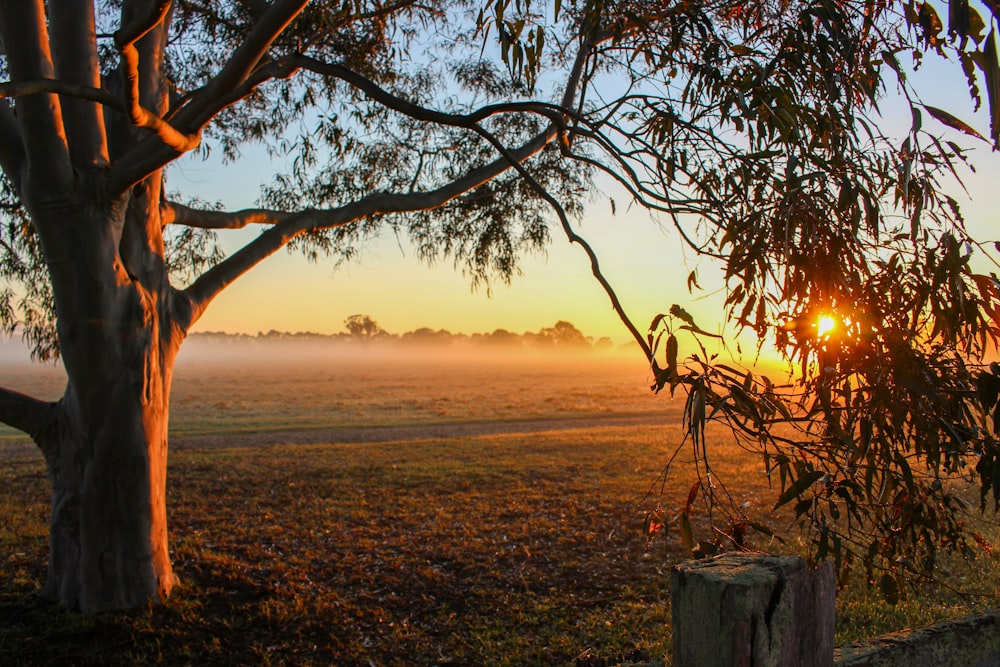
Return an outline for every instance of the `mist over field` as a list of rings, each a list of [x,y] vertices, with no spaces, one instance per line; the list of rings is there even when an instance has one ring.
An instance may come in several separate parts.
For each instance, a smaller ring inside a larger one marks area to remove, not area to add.
[[[649,417],[681,409],[684,399],[651,393],[651,374],[638,348],[622,350],[583,347],[566,349],[395,341],[370,344],[332,340],[263,340],[224,336],[193,337],[183,346],[175,369],[172,392],[170,433],[172,438],[209,435],[248,438],[260,433],[509,422]],[[59,399],[65,388],[65,376],[60,364],[34,364],[23,345],[7,339],[0,346],[0,366],[5,386],[48,400]],[[0,442],[27,438],[7,427],[0,427]]]

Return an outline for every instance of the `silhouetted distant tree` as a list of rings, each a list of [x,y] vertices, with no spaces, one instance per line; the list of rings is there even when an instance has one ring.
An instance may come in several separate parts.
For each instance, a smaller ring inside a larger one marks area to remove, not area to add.
[[[377,322],[368,315],[360,314],[354,314],[345,319],[344,326],[350,338],[363,343],[368,343],[387,334]]]
[[[560,349],[579,349],[590,347],[590,343],[581,331],[576,328],[572,323],[560,320],[554,326],[541,329],[535,337],[535,343],[544,346],[553,346]]]

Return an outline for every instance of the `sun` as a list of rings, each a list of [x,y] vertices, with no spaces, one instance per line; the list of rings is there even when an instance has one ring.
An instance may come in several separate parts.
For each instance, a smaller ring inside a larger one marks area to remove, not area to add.
[[[834,317],[827,315],[823,315],[818,318],[816,326],[817,326],[816,337],[824,337],[829,335],[836,329],[837,323]]]

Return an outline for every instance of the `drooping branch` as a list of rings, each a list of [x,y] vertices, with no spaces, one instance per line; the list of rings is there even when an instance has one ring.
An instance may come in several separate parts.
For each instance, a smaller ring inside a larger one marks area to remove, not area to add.
[[[24,1],[0,3],[0,21],[10,77],[15,82],[54,78],[43,0]],[[44,164],[47,178],[55,184],[66,184],[72,176],[59,99],[54,94],[38,94],[19,99],[17,117],[26,151],[33,155],[34,163]]]
[[[99,88],[101,79],[97,48],[94,6],[93,0],[49,0],[49,17],[52,37],[55,74],[60,80],[84,87]],[[76,165],[106,165],[109,161],[106,133],[101,108],[92,101],[74,96],[63,96],[61,100],[71,157]]]
[[[0,387],[0,421],[29,435],[37,443],[41,442],[50,411],[55,404],[37,399],[15,391]]]
[[[171,224],[203,229],[241,229],[249,225],[273,225],[289,218],[293,215],[285,212],[262,209],[248,209],[232,212],[195,209],[178,203],[164,202],[161,206],[161,224],[166,225]]]
[[[644,353],[646,358],[650,363],[655,364],[653,352],[649,345],[625,311],[616,292],[601,270],[598,257],[590,244],[573,229],[565,209],[529,171],[526,166],[506,149],[496,136],[477,125],[474,130],[492,145],[521,177],[527,181],[540,197],[544,199],[556,213],[562,228],[569,241],[578,245],[584,250],[588,257],[593,275],[607,295],[617,316],[626,327]]]
[[[362,91],[372,100],[390,109],[420,121],[470,129],[476,124],[493,116],[503,113],[529,112],[544,116],[552,122],[561,126],[565,124],[566,109],[548,103],[538,102],[515,102],[487,105],[465,114],[448,113],[426,108],[399,97],[384,89],[370,79],[340,64],[323,62],[308,56],[298,55],[293,58],[299,68],[319,74],[339,79]]]
[[[121,56],[125,83],[124,89],[126,113],[134,125],[151,130],[164,144],[180,154],[196,148],[200,142],[199,133],[183,133],[141,104],[139,65],[140,55],[135,43],[155,28],[163,21],[171,5],[171,0],[159,0],[156,4],[151,6],[148,14],[125,26],[115,33],[115,42]]]
[[[206,124],[220,112],[240,98],[233,98],[231,93],[244,85],[265,56],[272,43],[308,4],[308,0],[275,0],[262,15],[221,71],[202,88],[188,98],[187,102],[166,120],[157,118],[162,125],[160,129],[166,132],[175,131],[188,138],[196,138]],[[141,142],[121,158],[112,169],[108,179],[109,188],[112,193],[119,193],[196,146],[179,142],[166,141],[161,137],[161,145],[150,145],[145,141]]]
[[[184,292],[190,302],[191,316],[187,326],[194,324],[211,301],[228,285],[266,258],[303,233],[339,227],[375,215],[411,212],[439,208],[451,200],[489,181],[510,169],[510,160],[520,162],[538,153],[559,134],[551,125],[519,148],[508,151],[508,155],[472,170],[461,177],[433,191],[401,193],[376,193],[335,209],[305,211],[292,215],[266,231],[231,256],[202,275]]]

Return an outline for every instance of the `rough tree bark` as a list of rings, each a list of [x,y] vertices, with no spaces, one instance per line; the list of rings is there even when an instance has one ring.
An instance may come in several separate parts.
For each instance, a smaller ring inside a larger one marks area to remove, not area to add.
[[[159,224],[136,194],[124,209],[117,202],[102,207],[75,195],[41,203],[26,200],[35,221],[57,216],[64,232],[58,242],[74,249],[51,271],[58,312],[61,350],[68,378],[65,397],[46,411],[44,423],[37,428],[36,440],[45,454],[52,491],[52,506],[48,582],[43,593],[63,605],[87,611],[131,608],[150,600],[165,600],[175,582],[168,556],[165,497],[169,395],[173,363],[184,334],[173,313],[177,303],[153,252],[118,252],[128,246],[122,232],[144,220]]]

